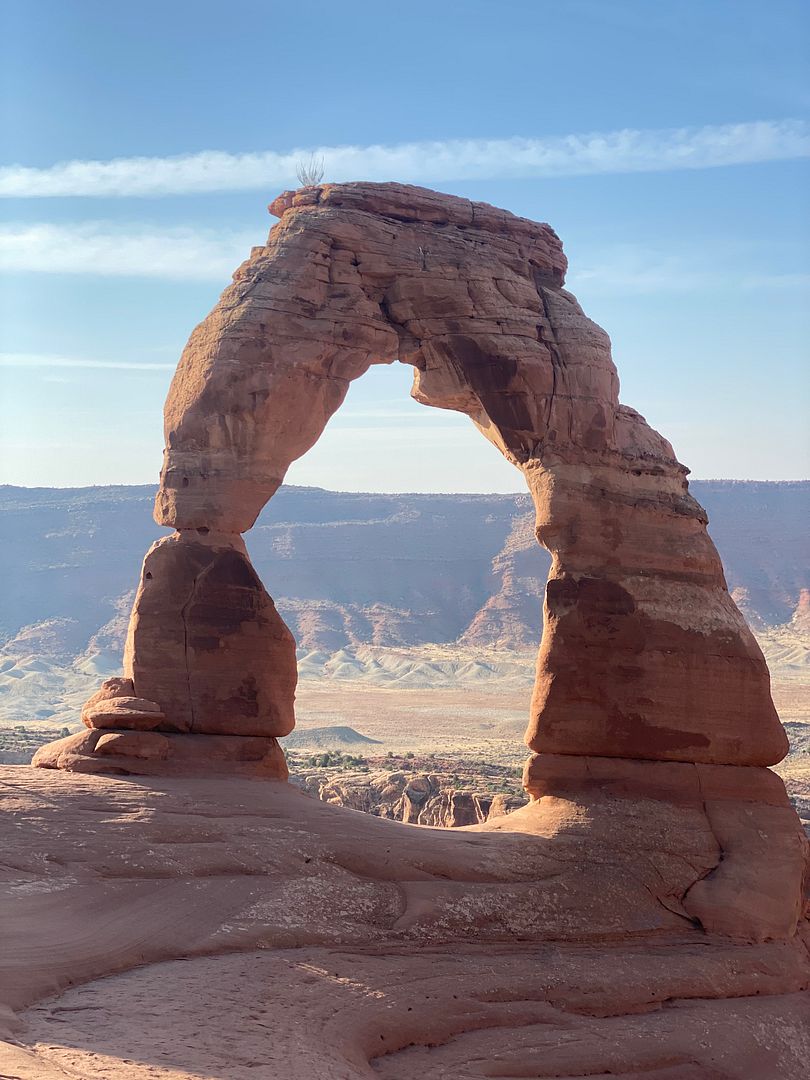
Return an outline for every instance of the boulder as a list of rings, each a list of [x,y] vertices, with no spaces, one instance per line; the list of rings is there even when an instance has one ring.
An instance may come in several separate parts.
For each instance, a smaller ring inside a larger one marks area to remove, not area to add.
[[[81,718],[86,726],[92,728],[129,728],[146,731],[158,728],[164,723],[166,718],[156,703],[133,696],[122,696],[94,702],[92,698],[82,707]]]

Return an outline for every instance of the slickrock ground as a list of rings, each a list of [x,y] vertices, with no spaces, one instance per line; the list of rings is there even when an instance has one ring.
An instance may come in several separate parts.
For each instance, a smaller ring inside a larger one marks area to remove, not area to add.
[[[9,1036],[0,1053],[0,1075],[21,1080],[255,1080],[354,1080],[358,1078],[576,1078],[608,1075],[636,1080],[803,1080],[810,1051],[810,957],[806,936],[750,944],[705,934],[678,906],[683,887],[717,865],[717,847],[704,818],[658,800],[549,798],[481,828],[444,830],[405,825],[326,805],[274,781],[117,779],[8,766],[1,773],[4,830],[0,980]]]

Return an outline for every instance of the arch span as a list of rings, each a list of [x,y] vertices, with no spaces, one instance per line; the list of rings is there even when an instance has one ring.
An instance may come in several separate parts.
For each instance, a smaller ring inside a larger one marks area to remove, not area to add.
[[[462,412],[525,476],[537,510],[537,537],[553,556],[527,741],[536,753],[717,764],[769,765],[783,758],[787,743],[770,698],[769,677],[762,654],[727,591],[720,561],[673,449],[637,412],[619,403],[619,385],[608,338],[563,287],[567,259],[553,229],[483,204],[403,185],[354,183],[306,188],[279,196],[269,209],[279,218],[264,246],[255,247],[212,313],[194,330],[179,364],[165,407],[166,448],[155,520],[177,530],[148,553],[130,624],[125,663],[127,705],[98,705],[99,729],[130,708],[129,727],[143,730],[150,701],[161,715],[151,726],[153,754],[163,760],[169,736],[188,734],[269,739],[286,734],[293,724],[294,642],[252,568],[240,537],[281,484],[290,463],[313,446],[354,380],[375,363],[406,362],[416,369],[412,395],[425,405]],[[276,753],[269,772],[282,768]]]

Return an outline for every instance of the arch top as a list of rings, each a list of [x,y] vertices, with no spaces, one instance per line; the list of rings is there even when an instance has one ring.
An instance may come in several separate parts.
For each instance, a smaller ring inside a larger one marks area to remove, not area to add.
[[[267,207],[271,214],[282,219],[290,210],[304,210],[315,207],[361,212],[400,223],[449,227],[517,240],[526,249],[539,272],[547,276],[547,285],[561,287],[564,283],[567,264],[561,240],[550,225],[533,221],[487,203],[441,193],[419,186],[396,183],[351,182],[340,184],[321,184],[281,193]]]
[[[672,448],[633,414],[621,411],[609,339],[562,286],[567,265],[561,243],[552,228],[482,203],[403,184],[348,183],[320,185],[281,194],[269,207],[279,218],[265,245],[254,247],[215,309],[192,335],[182,357],[165,408],[166,453],[155,517],[163,525],[245,532],[282,481],[290,463],[311,447],[343,400],[350,382],[374,364],[399,359],[416,368],[413,396],[423,404],[465,412],[502,453],[520,467],[551,452],[595,454],[640,450],[674,466]]]

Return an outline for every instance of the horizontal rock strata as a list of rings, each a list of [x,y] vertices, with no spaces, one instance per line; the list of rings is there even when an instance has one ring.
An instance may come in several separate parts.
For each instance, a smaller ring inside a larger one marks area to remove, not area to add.
[[[288,772],[285,756],[276,739],[267,737],[170,733],[159,731],[95,729],[63,738],[39,748],[32,761],[32,766],[78,773],[108,773],[116,775],[176,776],[212,775],[239,776],[254,779],[287,780]]]

